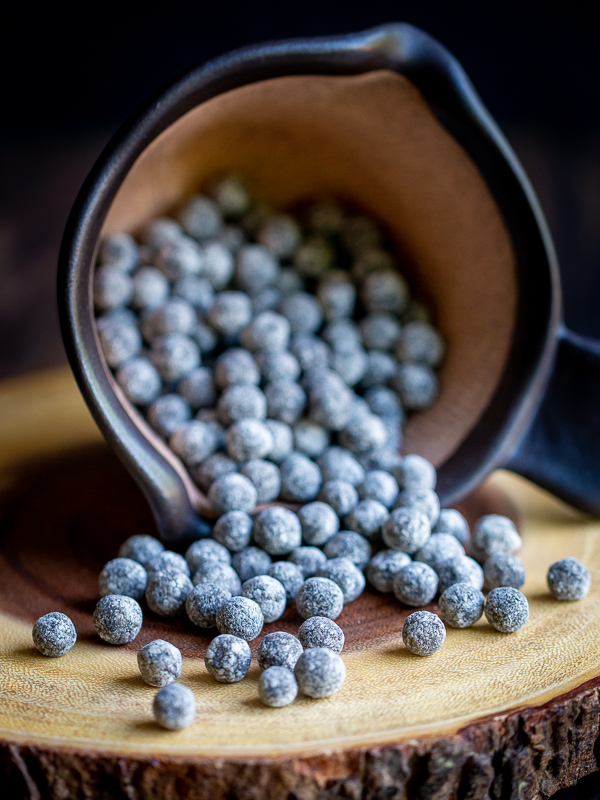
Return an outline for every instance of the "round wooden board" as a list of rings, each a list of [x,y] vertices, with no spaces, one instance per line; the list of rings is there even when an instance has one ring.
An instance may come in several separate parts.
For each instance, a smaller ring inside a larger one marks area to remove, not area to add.
[[[600,581],[594,579],[590,596],[577,604],[559,604],[550,598],[544,580],[549,563],[570,554],[583,560],[595,577],[600,575],[600,524],[580,516],[516,477],[499,473],[461,507],[471,519],[492,510],[518,517],[523,536],[531,619],[521,632],[508,636],[493,631],[484,620],[469,630],[449,630],[443,650],[428,659],[412,656],[402,645],[400,631],[407,612],[395,600],[367,592],[338,618],[348,640],[343,654],[348,678],[341,692],[324,701],[301,699],[285,709],[264,708],[257,699],[258,669],[254,661],[247,679],[230,687],[216,684],[204,669],[203,654],[209,640],[184,621],[166,622],[148,614],[137,641],[117,649],[98,642],[91,623],[98,571],[128,534],[154,531],[144,499],[100,438],[68,373],[60,371],[9,382],[0,387],[0,778],[3,797],[204,798],[280,799],[445,797],[544,797],[597,768],[595,750],[600,718]],[[162,732],[152,721],[151,704],[155,690],[140,681],[135,650],[158,636],[174,642],[185,654],[182,681],[194,691],[199,709],[194,725],[177,733]],[[74,649],[62,659],[43,659],[31,645],[31,623],[50,610],[62,610],[73,618],[80,636]],[[292,606],[281,620],[264,629],[296,631],[301,621]]]

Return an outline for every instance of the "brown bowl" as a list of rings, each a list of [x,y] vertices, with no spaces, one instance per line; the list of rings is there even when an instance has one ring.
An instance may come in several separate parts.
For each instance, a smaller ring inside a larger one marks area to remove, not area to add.
[[[63,240],[59,276],[59,300],[65,343],[81,390],[105,436],[146,493],[163,538],[176,542],[207,532],[203,519],[213,516],[209,506],[178,459],[123,396],[101,354],[93,316],[92,281],[97,244],[104,234],[120,230],[138,234],[154,216],[171,213],[211,178],[231,171],[245,176],[258,197],[283,210],[311,198],[331,194],[371,214],[385,224],[403,258],[410,284],[432,307],[436,322],[447,342],[447,357],[440,371],[441,393],[434,406],[409,418],[402,449],[427,456],[439,469],[439,493],[445,505],[472,489],[492,468],[507,463],[534,418],[551,372],[560,330],[560,304],[556,262],[542,215],[519,165],[457,63],[437,42],[408,25],[391,25],[353,36],[263,45],[238,51],[191,71],[156,98],[115,136],[95,166],[76,203]]]

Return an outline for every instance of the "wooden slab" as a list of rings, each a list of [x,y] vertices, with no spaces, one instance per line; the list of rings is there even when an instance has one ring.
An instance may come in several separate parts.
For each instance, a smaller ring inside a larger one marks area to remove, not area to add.
[[[218,685],[207,675],[202,658],[209,639],[185,622],[167,623],[148,613],[137,641],[121,649],[104,645],[94,636],[91,621],[98,571],[128,534],[153,531],[151,517],[136,487],[101,441],[68,373],[58,371],[0,386],[0,785],[3,797],[212,798],[311,800],[315,798],[494,797],[545,797],[596,768],[595,746],[600,721],[600,523],[581,517],[526,483],[506,474],[498,474],[462,507],[471,518],[493,510],[520,516],[531,618],[526,628],[510,637],[493,631],[484,621],[466,631],[449,630],[445,648],[430,658],[413,657],[402,645],[400,631],[407,612],[394,600],[367,592],[338,618],[348,638],[343,655],[349,677],[340,693],[324,701],[302,699],[285,709],[266,709],[257,700],[255,662],[246,680],[231,686]],[[155,691],[141,682],[136,665],[136,649],[156,637],[167,638],[183,650],[184,666],[181,681],[194,690],[199,717],[191,727],[175,734],[159,730],[152,721],[151,702]],[[576,604],[560,604],[550,599],[544,581],[548,564],[570,554],[586,563],[595,577],[589,598]],[[80,638],[75,648],[64,659],[43,659],[31,645],[31,623],[50,610],[63,610],[73,618]],[[301,621],[292,607],[281,620],[264,629],[296,631]]]

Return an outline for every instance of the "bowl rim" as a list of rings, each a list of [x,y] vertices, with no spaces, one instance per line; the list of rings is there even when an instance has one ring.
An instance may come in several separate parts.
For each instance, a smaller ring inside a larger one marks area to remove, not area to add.
[[[91,297],[94,257],[102,226],[119,186],[143,150],[172,123],[194,107],[226,91],[266,79],[294,75],[355,75],[385,68],[405,76],[415,84],[442,125],[463,146],[480,171],[499,207],[516,255],[518,298],[513,340],[498,386],[486,409],[456,451],[439,468],[438,490],[443,505],[448,505],[474,488],[495,468],[505,464],[527,430],[540,403],[551,372],[562,318],[558,263],[545,219],[533,190],[514,152],[485,108],[461,65],[441,44],[420,29],[406,23],[391,23],[354,34],[264,43],[236,50],[191,69],[161,90],[123,124],[104,149],[79,192],[66,226],[60,250],[57,281],[59,317],[67,354],[82,395],[102,433],[142,489],[152,509],[161,537],[174,543],[206,535],[211,528],[197,513],[186,490],[183,473],[148,441],[118,397],[106,370],[96,337]]]

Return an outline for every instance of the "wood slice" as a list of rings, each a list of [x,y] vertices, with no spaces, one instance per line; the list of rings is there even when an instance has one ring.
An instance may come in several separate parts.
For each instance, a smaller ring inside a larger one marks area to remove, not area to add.
[[[117,648],[102,644],[94,634],[91,616],[97,597],[96,577],[104,562],[114,556],[120,542],[130,534],[154,531],[149,511],[139,491],[101,440],[67,372],[56,372],[0,386],[0,764],[1,798],[154,798],[164,800],[367,798],[374,800],[410,798],[544,798],[597,768],[596,742],[600,725],[600,581],[594,580],[590,596],[580,603],[560,604],[550,598],[544,580],[549,563],[570,554],[583,560],[595,576],[600,572],[600,523],[581,517],[523,481],[500,473],[461,506],[470,519],[492,511],[519,516],[528,576],[524,589],[530,601],[531,619],[522,631],[508,636],[494,631],[484,620],[467,630],[449,630],[444,648],[432,658],[417,658],[403,648],[400,633],[407,612],[395,600],[368,592],[344,610],[338,621],[346,633],[347,682],[339,693],[322,702],[304,698],[283,709],[264,708],[257,699],[258,669],[254,661],[247,679],[228,687],[214,683],[205,670],[202,657],[209,640],[185,621],[165,622],[146,611],[143,629],[134,644]],[[174,733],[161,730],[152,722],[151,705],[155,690],[141,682],[136,663],[137,648],[157,637],[170,639],[184,654],[182,681],[195,692],[199,716],[190,728]],[[44,659],[31,645],[31,624],[39,615],[56,609],[71,615],[80,636],[72,652],[60,659]],[[301,621],[292,606],[281,620],[264,629],[296,631]]]

